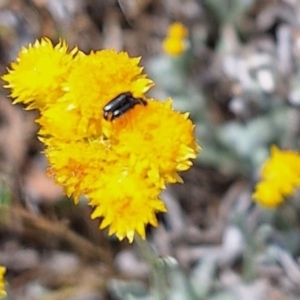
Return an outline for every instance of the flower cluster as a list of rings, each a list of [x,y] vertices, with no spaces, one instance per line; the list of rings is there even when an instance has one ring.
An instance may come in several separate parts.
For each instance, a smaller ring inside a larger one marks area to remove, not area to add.
[[[179,22],[175,22],[169,26],[167,36],[164,40],[163,43],[163,49],[166,54],[173,56],[178,56],[180,55],[186,50],[187,46],[187,41],[186,39],[188,35],[188,30],[183,24]]]
[[[130,58],[127,53],[108,50],[92,52],[87,55],[75,48],[69,51],[65,42],[61,41],[55,46],[46,38],[26,48],[22,48],[17,59],[2,78],[6,83],[5,87],[11,89],[11,96],[15,103],[24,103],[26,109],[37,109],[41,112],[37,122],[40,126],[39,138],[45,145],[45,153],[49,163],[48,174],[54,178],[56,182],[64,187],[65,193],[77,202],[81,195],[85,195],[93,209],[92,218],[101,217],[100,229],[109,227],[109,234],[115,234],[120,240],[126,237],[132,241],[136,233],[145,239],[145,225],[150,224],[157,227],[156,212],[166,212],[165,204],[159,199],[159,195],[167,184],[182,181],[177,172],[187,170],[192,164],[191,160],[195,158],[200,149],[194,135],[194,126],[188,116],[173,110],[171,98],[164,102],[153,99],[146,98],[145,94],[154,83],[142,72],[143,68],[139,66],[140,58]],[[103,109],[114,97],[127,92],[131,93],[133,100],[144,99],[145,105],[133,105],[124,110],[124,114],[116,118],[104,118]]]
[[[4,275],[6,271],[6,268],[2,266],[0,266],[0,298],[4,297],[5,296],[6,296],[5,286]]]
[[[275,146],[271,147],[271,156],[263,165],[261,177],[262,177],[262,181],[257,184],[253,197],[256,201],[264,206],[269,207],[275,207],[282,203],[285,197],[293,195],[296,189],[296,188],[300,187],[300,153],[290,150],[282,151]]]

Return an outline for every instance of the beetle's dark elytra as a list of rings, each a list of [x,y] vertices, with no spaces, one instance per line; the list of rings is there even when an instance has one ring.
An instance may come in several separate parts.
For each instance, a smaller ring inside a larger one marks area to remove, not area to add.
[[[121,116],[134,107],[135,105],[140,104],[145,106],[147,103],[144,99],[140,98],[134,98],[131,92],[125,92],[118,95],[107,103],[103,108],[103,115],[106,120],[110,120],[111,121]]]

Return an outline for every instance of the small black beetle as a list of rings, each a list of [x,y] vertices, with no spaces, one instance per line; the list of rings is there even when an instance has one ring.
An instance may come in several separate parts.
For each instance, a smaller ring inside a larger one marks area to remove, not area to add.
[[[114,119],[119,117],[124,114],[129,110],[133,108],[135,105],[140,104],[145,106],[147,103],[146,101],[140,98],[134,98],[131,92],[125,92],[120,94],[107,103],[103,108],[103,115],[106,120],[110,120],[111,121]]]

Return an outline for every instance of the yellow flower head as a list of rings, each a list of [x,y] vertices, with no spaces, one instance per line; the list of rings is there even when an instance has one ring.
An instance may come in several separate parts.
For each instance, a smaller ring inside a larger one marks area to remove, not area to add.
[[[172,103],[170,99],[165,102],[152,99],[148,99],[146,107],[141,106],[137,106],[122,118],[115,120],[114,125],[113,139],[115,152],[124,157],[124,161],[128,161],[130,165],[135,165],[139,168],[143,168],[147,173],[146,175],[163,188],[166,183],[174,183],[181,180],[176,172],[188,170],[192,164],[191,159],[195,159],[200,148],[197,144],[194,134],[194,126],[188,118],[188,114],[182,114],[176,111],[172,110]]]
[[[86,137],[102,133],[103,126],[107,126],[106,122],[103,118],[103,109],[104,105],[119,94],[125,92],[130,91],[134,96],[139,97],[143,96],[153,84],[152,80],[148,79],[142,72],[143,68],[138,65],[141,58],[130,58],[127,53],[123,52],[119,53],[113,50],[103,50],[101,51],[93,52],[88,55],[79,57],[73,67],[64,85],[64,94],[61,98],[57,99],[57,107],[50,107],[47,111],[43,111],[39,122],[43,127],[40,133],[43,135],[61,136],[61,129],[64,123],[68,123],[65,129],[65,135],[69,135],[72,139]],[[73,126],[74,121],[78,126]]]
[[[261,176],[262,180],[256,187],[253,197],[257,202],[265,206],[270,207],[275,207],[282,203],[285,197],[293,195],[295,191],[300,185],[300,154],[294,151],[282,151],[275,146],[271,147],[271,157],[264,163]]]
[[[88,197],[91,206],[95,208],[93,217],[102,217],[101,229],[110,226],[109,234],[116,234],[119,239],[127,238],[132,241],[134,233],[138,233],[141,237],[145,237],[144,227],[148,223],[157,226],[155,212],[165,212],[165,206],[158,196],[167,183],[182,181],[177,172],[187,170],[192,164],[191,159],[195,158],[197,153],[200,149],[193,134],[194,126],[187,115],[172,110],[170,100],[164,103],[153,99],[148,99],[146,106],[138,105],[123,116],[112,121],[112,131],[110,140],[101,136],[63,144],[56,138],[48,139],[48,147],[45,151],[51,167],[50,171],[58,183],[64,186],[67,195],[72,196],[77,200],[82,193]]]
[[[41,111],[38,121],[40,125],[39,137],[46,147],[45,154],[49,162],[49,175],[53,176],[56,182],[63,186],[68,196],[73,196],[76,203],[81,195],[85,195],[94,210],[92,218],[101,217],[100,229],[109,227],[109,234],[114,234],[120,239],[127,238],[132,241],[136,233],[145,239],[145,225],[150,224],[157,227],[156,212],[166,212],[165,204],[158,198],[167,183],[181,182],[178,172],[186,170],[192,165],[192,161],[200,150],[194,135],[194,126],[188,116],[173,110],[171,100],[164,102],[146,98],[145,94],[154,83],[142,72],[143,68],[139,66],[140,58],[130,58],[127,53],[110,50],[102,50],[85,55],[81,54],[70,58],[67,76],[51,76],[49,86],[44,86],[43,94],[47,94],[46,106],[31,102],[34,96],[37,100],[41,95],[36,92],[18,98],[18,102],[30,103]],[[131,92],[132,98],[126,98],[124,103],[120,107],[124,114],[115,118],[105,118],[103,109],[113,98],[126,92]],[[22,68],[13,67],[14,71],[4,77],[12,89],[14,94],[22,84]],[[44,47],[30,47],[28,51],[36,50],[36,56],[40,57],[39,50],[44,54]],[[47,78],[43,71],[40,65],[41,78]],[[23,65],[22,56],[16,65]],[[34,80],[31,89],[35,90]],[[66,49],[65,43],[60,44]],[[128,110],[125,103],[129,104]],[[50,48],[54,50],[60,47]],[[16,82],[15,78],[21,81]]]
[[[163,44],[163,49],[166,54],[173,56],[178,56],[182,54],[186,49],[188,44],[186,39],[188,35],[188,30],[183,24],[179,22],[174,22],[176,23],[171,24],[169,28],[168,29],[168,33],[166,38],[164,39]]]
[[[100,227],[101,229],[109,226],[109,234],[115,234],[120,240],[126,237],[131,243],[136,233],[145,239],[145,227],[148,223],[156,227],[157,225],[156,212],[166,212],[165,204],[157,197],[161,191],[158,187],[154,186],[150,179],[145,177],[143,170],[138,170],[134,168],[126,166],[122,160],[116,162],[112,165],[108,166],[94,183],[92,183],[93,188],[93,192],[87,194],[90,200],[90,204],[95,208],[92,218],[101,217],[102,221]]]
[[[173,56],[178,56],[182,54],[185,50],[187,46],[185,40],[179,39],[169,38],[168,36],[163,42],[163,49],[166,54]]]
[[[5,286],[5,282],[4,277],[6,270],[6,268],[2,266],[0,266],[0,296],[1,298],[5,296],[6,296]]]
[[[64,41],[60,41],[56,46],[53,46],[50,40],[45,38],[40,41],[36,41],[33,45],[31,43],[28,48],[23,47],[19,53],[16,62],[12,63],[8,73],[1,77],[7,84],[4,86],[11,89],[11,97],[15,99],[13,103],[23,103],[27,105],[27,109],[31,109],[36,108],[40,109],[52,104],[52,101],[54,101],[63,94],[62,90],[62,86],[67,77],[74,60],[74,56],[77,52],[77,47],[69,53],[66,43]]]
[[[182,24],[183,23],[177,22],[175,22],[171,24],[168,29],[168,37],[180,39],[183,39],[187,37],[188,35],[188,31],[187,27]]]

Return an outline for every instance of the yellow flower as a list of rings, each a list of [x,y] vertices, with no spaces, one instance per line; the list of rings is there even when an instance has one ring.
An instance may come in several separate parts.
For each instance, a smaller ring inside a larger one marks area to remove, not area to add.
[[[109,227],[109,234],[114,234],[120,239],[128,238],[131,242],[136,233],[145,239],[145,225],[150,224],[157,227],[156,212],[166,212],[165,204],[158,198],[167,183],[181,182],[178,172],[186,170],[192,165],[192,161],[200,150],[194,135],[194,126],[186,113],[182,114],[172,109],[172,103],[170,99],[165,102],[146,98],[145,94],[154,83],[142,72],[143,68],[139,66],[140,58],[130,58],[127,53],[110,50],[102,50],[85,55],[81,54],[71,59],[67,75],[49,78],[49,86],[45,86],[43,93],[47,94],[46,103],[42,105],[32,102],[32,97],[40,97],[39,93],[31,93],[29,97],[19,97],[17,102],[32,103],[31,107],[37,107],[40,111],[40,116],[37,121],[40,125],[39,138],[46,145],[45,154],[49,162],[49,175],[54,177],[55,181],[64,187],[66,195],[73,196],[76,203],[81,195],[85,195],[94,210],[92,218],[101,217],[100,229]],[[112,99],[123,92],[130,92],[136,98],[143,98],[147,105],[136,104],[121,116],[112,120],[106,120],[103,115],[103,107]],[[12,88],[12,94],[16,93],[22,84],[21,80],[22,68],[14,67],[13,76],[5,75],[7,86]],[[26,58],[20,57],[17,65],[23,65]],[[36,47],[36,54],[39,58],[39,50],[44,51],[44,47]],[[33,81],[31,89],[35,86]],[[50,81],[55,81],[52,86]],[[16,82],[15,78],[21,81]]]
[[[8,71],[2,78],[7,84],[3,87],[10,88],[12,92],[10,96],[15,99],[13,103],[23,103],[27,105],[27,109],[32,109],[36,108],[41,109],[50,104],[63,94],[62,86],[67,77],[74,60],[74,56],[77,52],[77,48],[73,49],[69,54],[66,43],[64,41],[60,41],[56,46],[53,46],[50,40],[45,38],[40,41],[36,41],[34,44],[30,44],[28,48],[23,47],[19,53],[16,62],[11,63],[11,67]]]
[[[175,39],[175,38],[179,39],[183,39],[187,37],[188,35],[188,31],[187,27],[185,27],[182,23],[178,22],[175,22],[171,24],[168,29],[168,37],[171,37]]]
[[[6,271],[6,268],[2,266],[0,266],[0,296],[1,298],[5,296],[6,296],[5,287],[4,275]]]
[[[136,232],[144,239],[145,235],[144,228],[147,223],[157,226],[156,212],[165,212],[165,207],[163,203],[158,197],[166,183],[172,183],[182,181],[177,172],[187,170],[192,164],[191,159],[195,158],[197,153],[200,149],[194,136],[194,126],[186,114],[182,114],[172,110],[170,99],[165,103],[152,99],[147,99],[147,106],[137,105],[123,116],[112,121],[112,130],[110,140],[102,136],[62,144],[56,137],[47,140],[48,147],[45,151],[51,167],[50,171],[57,182],[65,187],[66,194],[74,197],[77,202],[80,195],[85,194],[89,200],[91,206],[95,208],[93,217],[102,217],[102,222],[100,228],[110,226],[109,234],[115,234],[120,239],[127,237],[131,242]]]
[[[166,38],[164,39],[163,44],[163,49],[166,54],[174,56],[178,56],[180,55],[186,50],[187,46],[187,41],[186,39],[188,35],[188,30],[182,23],[176,22],[172,24],[171,24],[169,28],[168,29],[168,33]]]
[[[148,99],[146,107],[140,105],[130,111],[122,118],[115,120],[113,130],[112,136],[115,143],[113,150],[121,156],[126,155],[125,159],[129,164],[146,170],[149,177],[161,187],[164,188],[165,183],[170,183],[181,182],[181,179],[176,172],[188,170],[192,164],[191,159],[195,159],[200,148],[197,144],[194,134],[194,126],[188,116],[188,114],[182,114],[177,111],[172,110],[172,103],[170,99],[165,102],[152,99]]]
[[[186,41],[184,40],[171,38],[167,37],[163,42],[163,49],[166,54],[174,56],[178,56],[182,54],[186,48]]]
[[[93,135],[101,134],[103,130],[103,123],[107,123],[103,118],[103,109],[104,105],[119,94],[124,92],[131,91],[134,96],[139,97],[143,96],[153,84],[152,80],[148,79],[142,72],[143,68],[138,65],[141,58],[130,58],[127,53],[123,52],[119,53],[113,50],[103,50],[101,51],[93,52],[88,55],[79,57],[73,66],[68,78],[64,84],[64,94],[61,98],[57,99],[57,107],[50,107],[48,110],[42,111],[42,115],[39,121],[43,128],[40,133],[43,135],[61,136],[61,128],[64,127],[64,136],[69,136],[72,140]],[[62,124],[67,123],[65,128]],[[78,123],[77,127],[74,123]]]
[[[271,157],[264,163],[261,176],[262,180],[256,187],[253,197],[257,202],[265,206],[270,207],[275,207],[282,203],[285,197],[293,195],[295,191],[300,185],[300,154],[297,152],[288,150],[282,151],[275,146],[271,147]]]
[[[152,182],[144,176],[143,171],[139,172],[136,169],[127,167],[122,160],[108,167],[91,186],[95,187],[93,192],[87,194],[91,204],[95,209],[92,215],[92,218],[101,217],[102,221],[100,227],[102,229],[109,226],[109,234],[115,234],[121,240],[126,237],[131,243],[136,233],[145,239],[145,227],[148,223],[155,227],[157,226],[157,221],[155,213],[160,212],[166,212],[166,208],[164,204],[158,197],[161,191],[158,187],[154,186]]]

